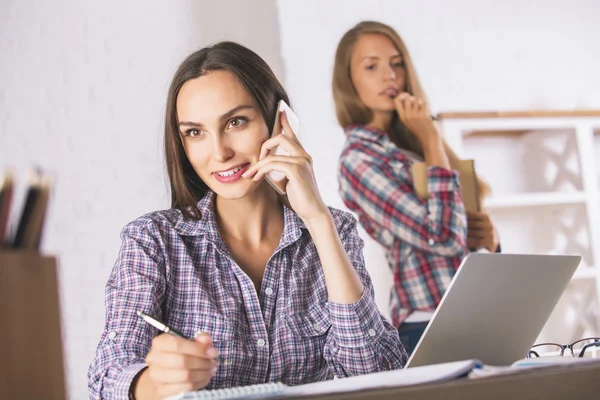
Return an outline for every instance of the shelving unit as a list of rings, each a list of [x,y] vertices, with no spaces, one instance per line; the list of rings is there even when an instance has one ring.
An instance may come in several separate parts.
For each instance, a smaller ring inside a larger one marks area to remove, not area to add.
[[[595,136],[600,133],[600,110],[581,110],[575,111],[472,112],[446,112],[437,115],[445,138],[459,156],[475,159],[476,167],[480,164],[489,166],[496,161],[503,161],[496,145],[520,148],[521,162],[528,167],[509,165],[510,168],[489,168],[482,176],[495,188],[495,181],[509,182],[513,178],[529,179],[529,184],[534,181],[533,189],[513,190],[507,193],[497,192],[484,203],[496,223],[511,219],[513,225],[520,222],[515,214],[526,215],[530,218],[536,212],[546,216],[581,211],[582,217],[576,217],[572,224],[559,223],[547,228],[560,231],[566,242],[573,241],[572,247],[584,253],[586,260],[577,272],[565,294],[578,314],[573,335],[585,332],[600,335],[600,308],[598,301],[600,290],[600,176],[595,158],[596,145]],[[555,137],[562,135],[564,142],[558,149],[546,147],[545,138]],[[473,143],[479,143],[492,140],[495,145],[481,146],[478,152],[469,151]],[[501,232],[500,236],[505,238],[522,232]],[[550,169],[555,172],[552,179],[542,179]],[[541,243],[543,248],[552,248],[553,243]],[[542,188],[536,186],[540,180],[547,185]],[[509,248],[502,246],[506,252],[516,252]],[[553,253],[560,254],[561,250],[552,249]],[[502,176],[502,174],[519,175],[512,177]],[[527,159],[533,154],[539,159]],[[527,226],[523,226],[523,232],[527,232]],[[579,286],[587,285],[585,290]]]
[[[539,192],[537,193],[527,193],[523,194],[507,195],[491,198],[485,203],[485,207],[489,210],[532,207],[565,205],[578,204],[584,204],[587,200],[587,194],[582,192],[566,193],[551,193]]]

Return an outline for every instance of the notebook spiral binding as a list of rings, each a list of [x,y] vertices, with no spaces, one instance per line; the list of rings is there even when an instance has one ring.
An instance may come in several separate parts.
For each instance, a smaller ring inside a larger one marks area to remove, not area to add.
[[[235,387],[212,390],[203,390],[192,392],[186,392],[169,398],[168,400],[209,400],[226,399],[230,400],[235,399],[264,398],[268,396],[273,396],[282,394],[287,386],[284,384],[279,382],[277,383],[269,383]]]

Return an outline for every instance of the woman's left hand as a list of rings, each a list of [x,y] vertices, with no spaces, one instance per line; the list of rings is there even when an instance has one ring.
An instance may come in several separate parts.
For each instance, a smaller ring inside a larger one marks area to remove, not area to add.
[[[291,207],[305,223],[313,219],[329,213],[327,207],[323,201],[319,192],[314,175],[312,164],[312,159],[300,143],[290,126],[286,115],[283,111],[280,119],[284,134],[279,134],[267,140],[262,146],[258,162],[251,167],[244,173],[242,177],[256,181],[263,179],[264,175],[272,171],[284,173],[288,180],[286,188],[286,193]],[[277,146],[281,146],[290,155],[266,155]]]
[[[467,244],[467,248],[484,248],[491,252],[496,252],[499,244],[499,237],[488,214],[484,212],[473,212],[467,211],[467,229],[468,227]]]

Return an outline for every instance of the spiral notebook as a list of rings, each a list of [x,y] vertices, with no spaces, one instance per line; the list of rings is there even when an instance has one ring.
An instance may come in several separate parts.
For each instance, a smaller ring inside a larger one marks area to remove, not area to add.
[[[269,383],[214,390],[204,390],[193,392],[187,392],[168,398],[170,400],[247,399],[262,399],[296,397],[314,397],[326,395],[345,393],[354,393],[365,390],[397,388],[401,387],[447,381],[464,377],[473,370],[483,365],[477,360],[466,360],[404,369],[387,371],[295,386],[288,386],[282,383]]]
[[[212,390],[208,390],[192,392],[187,392],[174,396],[168,398],[167,400],[208,400],[225,399],[229,400],[240,399],[267,399],[271,397],[278,397],[284,394],[285,390],[288,386],[282,383],[266,383],[264,384],[260,384]]]

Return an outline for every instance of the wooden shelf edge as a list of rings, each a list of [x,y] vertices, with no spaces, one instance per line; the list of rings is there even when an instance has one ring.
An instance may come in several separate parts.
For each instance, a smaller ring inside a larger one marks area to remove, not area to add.
[[[499,209],[508,209],[534,207],[564,205],[579,204],[583,204],[587,199],[588,194],[584,192],[562,193],[550,192],[536,192],[532,193],[509,195],[503,195],[496,198],[493,197],[488,199],[484,202],[485,208],[490,210]]]
[[[437,114],[436,117],[438,120],[451,119],[472,119],[495,118],[516,118],[539,117],[600,117],[600,110],[590,109],[586,110],[543,110],[521,111],[491,111],[469,112],[442,112]]]

